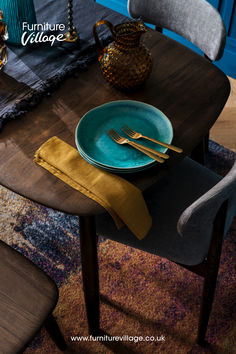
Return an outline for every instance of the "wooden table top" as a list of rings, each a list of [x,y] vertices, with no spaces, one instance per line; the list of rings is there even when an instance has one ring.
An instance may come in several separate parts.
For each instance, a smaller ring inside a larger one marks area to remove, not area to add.
[[[150,77],[142,88],[135,92],[123,93],[113,88],[105,81],[101,75],[98,62],[93,63],[86,72],[79,72],[78,78],[70,78],[63,82],[59,88],[53,92],[51,97],[45,97],[40,104],[22,117],[8,123],[0,134],[0,184],[19,194],[44,205],[67,213],[81,215],[89,215],[98,214],[104,211],[102,207],[79,192],[73,189],[33,162],[34,154],[38,147],[49,138],[55,135],[75,147],[74,132],[79,119],[90,109],[110,101],[129,99],[142,101],[153,105],[162,110],[172,122],[174,133],[173,144],[181,147],[185,150],[183,154],[170,153],[170,159],[164,163],[145,171],[124,176],[143,190],[147,188],[164,175],[171,169],[198,144],[214,123],[224,106],[230,92],[230,87],[228,79],[219,69],[202,57],[158,32],[151,31],[144,35],[144,41],[153,54],[153,69]]]

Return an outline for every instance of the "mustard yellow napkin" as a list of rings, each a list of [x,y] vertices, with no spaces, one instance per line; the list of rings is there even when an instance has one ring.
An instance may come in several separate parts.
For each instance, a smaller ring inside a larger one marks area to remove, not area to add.
[[[60,139],[56,137],[52,137],[41,146],[36,152],[34,161],[71,186],[97,202],[105,208],[110,214],[119,228],[124,224],[140,239],[146,236],[151,226],[152,222],[151,218],[144,200],[141,191],[129,182],[114,174],[109,173],[91,165],[81,157],[77,150]]]

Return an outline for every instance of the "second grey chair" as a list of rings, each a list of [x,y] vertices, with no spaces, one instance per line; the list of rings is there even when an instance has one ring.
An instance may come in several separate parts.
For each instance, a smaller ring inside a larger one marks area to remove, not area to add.
[[[152,228],[146,237],[140,241],[124,226],[121,230],[117,230],[110,216],[106,213],[98,218],[96,227],[98,234],[116,241],[168,259],[203,277],[204,282],[198,331],[198,343],[204,345],[206,332],[214,295],[220,259],[223,237],[229,228],[236,210],[236,162],[226,177],[222,178],[205,167],[186,157],[176,168],[144,194],[145,199],[153,220]]]
[[[128,0],[128,11],[132,18],[139,18],[148,23],[155,25],[159,28],[166,28],[182,36],[194,44],[202,50],[210,60],[217,60],[221,58],[224,49],[226,37],[226,30],[220,14],[211,4],[204,0],[132,0]]]
[[[207,59],[211,61],[215,61],[220,59],[223,53],[226,40],[226,30],[220,14],[214,7],[205,0],[128,0],[128,10],[131,17],[140,19],[147,23],[155,25],[157,30],[161,32],[163,28],[170,30],[182,36],[201,49]],[[192,157],[199,162],[204,163],[205,157],[205,153],[208,147],[209,134],[207,134],[193,152]]]

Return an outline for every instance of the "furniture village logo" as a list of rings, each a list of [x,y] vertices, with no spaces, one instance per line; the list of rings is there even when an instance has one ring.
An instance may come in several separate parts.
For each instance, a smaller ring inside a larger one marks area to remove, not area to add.
[[[26,22],[23,22],[22,25],[23,33],[21,38],[21,42],[23,46],[26,46],[27,44],[40,43],[50,42],[52,47],[56,40],[57,41],[61,42],[65,40],[65,35],[62,33],[58,34],[54,34],[60,31],[60,32],[65,31],[66,26],[63,24],[49,24],[48,22],[41,24],[30,24]]]

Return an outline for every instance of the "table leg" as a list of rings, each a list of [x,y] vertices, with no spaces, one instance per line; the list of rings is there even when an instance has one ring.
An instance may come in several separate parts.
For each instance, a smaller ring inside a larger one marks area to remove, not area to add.
[[[81,255],[82,267],[83,285],[87,316],[88,321],[89,333],[95,336],[99,334],[99,279],[98,270],[97,247],[97,241],[95,220],[95,216],[79,216],[80,230],[80,241]]]
[[[197,162],[203,165],[205,165],[205,157],[206,149],[205,145],[206,141],[205,136],[200,142],[194,149],[191,153],[191,158]]]

